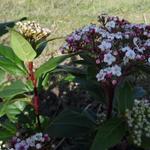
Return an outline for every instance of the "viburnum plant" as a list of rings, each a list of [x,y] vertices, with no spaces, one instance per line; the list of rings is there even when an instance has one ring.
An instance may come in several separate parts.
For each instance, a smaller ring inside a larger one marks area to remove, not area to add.
[[[75,74],[70,71],[71,76],[66,79],[68,80],[80,83],[79,84],[90,92],[98,97],[106,107],[106,113],[107,119],[100,126],[97,132],[97,134],[90,150],[104,150],[112,147],[122,141],[126,147],[132,140],[135,145],[143,147],[146,145],[144,142],[150,142],[149,133],[150,132],[144,133],[149,130],[150,124],[149,115],[149,103],[144,103],[143,100],[139,101],[135,100],[137,95],[141,91],[138,91],[135,83],[129,79],[134,79],[143,72],[149,73],[150,65],[150,25],[142,24],[134,24],[127,21],[118,17],[110,17],[106,15],[99,15],[99,25],[91,24],[78,29],[69,35],[66,39],[66,43],[60,49],[62,53],[83,52],[80,54],[80,59],[72,62],[78,66],[79,63],[80,68],[84,68],[85,72],[84,77]],[[134,106],[134,102],[136,106],[137,105],[143,105],[138,107]]]

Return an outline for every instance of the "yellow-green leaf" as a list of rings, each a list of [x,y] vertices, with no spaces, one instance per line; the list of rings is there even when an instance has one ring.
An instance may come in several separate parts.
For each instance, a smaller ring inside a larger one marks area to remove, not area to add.
[[[22,61],[31,61],[35,58],[36,54],[36,53],[28,41],[19,33],[13,30],[11,30],[11,45],[14,52]]]

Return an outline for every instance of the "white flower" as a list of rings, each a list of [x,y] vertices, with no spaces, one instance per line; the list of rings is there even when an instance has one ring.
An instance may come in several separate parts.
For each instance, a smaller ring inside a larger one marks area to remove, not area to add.
[[[110,41],[114,40],[115,36],[115,35],[116,34],[112,33],[107,32],[106,35],[107,35],[107,39],[112,40]]]
[[[121,32],[117,32],[115,35],[115,38],[118,39],[122,39],[123,37],[122,38],[122,33]]]
[[[75,32],[73,35],[73,39],[77,41],[79,41],[81,38],[81,36],[76,34]]]
[[[86,26],[82,29],[83,34],[85,32],[89,32],[90,26],[91,25],[88,25]]]
[[[126,57],[133,60],[134,58],[135,60],[136,55],[134,51],[132,50],[128,50],[125,55]]]
[[[109,21],[108,23],[107,21],[106,27],[109,28],[115,28],[116,24],[115,21]]]
[[[107,75],[108,74],[112,73],[112,68],[110,67],[108,67],[104,69],[104,71]]]
[[[30,137],[26,139],[26,142],[29,146],[34,147],[35,145],[35,140],[32,138]]]
[[[125,35],[125,39],[129,39],[129,34],[125,34],[124,37]]]
[[[115,63],[116,59],[112,54],[108,53],[109,54],[105,54],[104,57],[104,62],[108,64],[109,65],[111,65],[114,61]]]
[[[118,76],[118,77],[121,76],[122,72],[121,74],[121,67],[117,65],[113,65],[115,66],[112,66],[112,74]]]
[[[150,39],[146,40],[146,41],[144,45],[146,46],[150,46]]]
[[[102,68],[96,76],[97,80],[100,81],[104,80],[106,75],[109,74],[113,73],[112,72],[112,68],[110,67],[106,67],[108,68],[103,69]]]
[[[148,59],[148,63],[150,63],[150,56]]]
[[[99,81],[104,80],[106,74],[103,69],[101,70],[100,71],[96,76],[97,80]]]
[[[123,52],[127,52],[125,51],[131,50],[131,48],[127,46],[125,47],[124,47],[120,50]]]
[[[36,144],[36,149],[41,149],[42,147],[43,146],[39,143]]]
[[[110,49],[112,46],[112,44],[110,42],[106,41],[102,41],[101,45],[97,46],[103,51]]]
[[[43,134],[41,133],[37,133],[31,137],[33,141],[34,140],[37,141],[41,141],[43,137]]]

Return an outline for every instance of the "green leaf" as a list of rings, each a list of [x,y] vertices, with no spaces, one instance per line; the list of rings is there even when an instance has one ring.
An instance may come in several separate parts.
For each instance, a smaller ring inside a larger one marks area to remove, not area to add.
[[[21,98],[19,101],[19,98],[16,102],[10,105],[9,104],[6,110],[6,114],[10,121],[13,122],[17,121],[17,117],[16,116],[21,113],[24,109],[27,103],[25,101],[21,101]]]
[[[4,116],[6,113],[7,108],[9,104],[9,102],[7,101],[5,102],[0,102],[0,117]]]
[[[62,72],[66,72],[75,76],[82,77],[86,78],[86,73],[84,69],[82,68],[72,67],[74,66],[61,65],[63,66],[59,66],[57,70],[56,68],[56,72],[60,72],[58,71]],[[54,72],[55,74],[55,71]]]
[[[7,59],[13,63],[26,72],[27,72],[24,64],[23,61],[20,60],[15,54],[12,49],[12,48],[5,46],[1,44],[0,45],[0,56],[2,56]]]
[[[16,126],[8,120],[7,119],[5,123],[4,121],[1,125],[2,128],[6,130],[15,135],[16,133]]]
[[[109,120],[108,120],[102,124],[99,128],[93,143],[91,149],[89,150],[107,150],[107,149],[112,147],[113,146],[114,146],[119,143],[125,134],[126,130],[125,124],[121,119],[117,118],[113,118]]]
[[[28,18],[24,17],[18,20],[14,21],[7,22],[1,23],[0,24],[0,36],[1,36],[6,33],[8,32],[8,28],[10,28],[14,27],[16,22],[25,20]]]
[[[47,131],[48,132],[50,136],[63,137],[73,137],[85,135],[91,131],[95,125],[86,115],[75,111],[64,111],[64,112],[57,116],[55,120],[51,123]]]
[[[68,55],[64,55],[52,58],[51,58],[45,63],[38,68],[35,73],[37,78],[39,78],[42,74],[52,71],[61,63],[66,59],[72,56],[77,55],[75,54],[72,54]]]
[[[149,149],[150,147],[150,138],[143,137],[142,139],[142,143],[141,147],[145,149]]]
[[[124,81],[124,83],[120,84],[117,88],[115,92],[116,92],[115,95],[115,100],[117,104],[118,111],[121,113],[124,113],[126,109],[132,109],[132,108],[134,101],[134,89],[133,89],[131,84],[127,81]]]
[[[6,76],[6,72],[1,69],[0,70],[0,84],[1,84],[6,81],[5,74]]]
[[[0,129],[0,140],[5,141],[6,139],[6,141],[11,138],[14,134],[13,134],[9,131],[4,129]]]
[[[0,68],[5,71],[11,74],[19,76],[23,76],[26,75],[26,72],[20,68],[14,63],[13,63],[9,60],[5,58],[0,58]]]
[[[143,87],[140,86],[136,86],[134,89],[134,99],[139,99],[143,98],[146,94],[146,92]]]
[[[137,64],[135,65],[137,70],[140,70],[145,73],[150,74],[150,65],[141,64]]]
[[[19,33],[13,30],[11,30],[11,45],[14,51],[14,52],[21,60],[26,62],[31,61],[35,58],[36,54],[36,53],[28,41]]]
[[[23,82],[19,80],[15,81],[8,86],[4,87],[2,91],[0,91],[0,97],[6,99],[10,99],[14,97],[19,94],[21,94],[27,92],[27,90],[25,84],[23,84]]]
[[[8,117],[11,122],[13,122],[17,121],[17,117],[16,116],[22,112],[27,104],[28,104],[28,100],[25,98],[19,98],[21,99],[17,99],[9,101],[7,100],[0,103],[0,117],[4,116],[5,115]]]

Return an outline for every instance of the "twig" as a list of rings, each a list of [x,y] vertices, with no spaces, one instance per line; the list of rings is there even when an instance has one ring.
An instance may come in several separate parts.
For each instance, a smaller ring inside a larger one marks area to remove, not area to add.
[[[66,138],[63,138],[57,145],[54,150],[56,150],[62,145]]]

